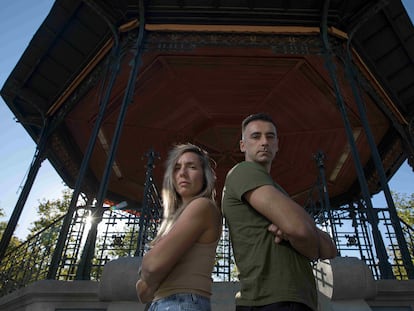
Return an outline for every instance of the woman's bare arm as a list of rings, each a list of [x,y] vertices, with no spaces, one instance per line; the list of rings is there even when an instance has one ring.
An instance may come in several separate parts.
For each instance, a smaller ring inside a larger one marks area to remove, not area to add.
[[[169,232],[161,239],[157,243],[151,250],[147,252],[143,258],[141,269],[141,280],[145,282],[147,287],[155,290],[164,279],[170,272],[178,261],[191,246],[198,241],[203,234],[210,228],[216,214],[216,208],[210,200],[203,198],[198,198],[190,203],[179,217]]]

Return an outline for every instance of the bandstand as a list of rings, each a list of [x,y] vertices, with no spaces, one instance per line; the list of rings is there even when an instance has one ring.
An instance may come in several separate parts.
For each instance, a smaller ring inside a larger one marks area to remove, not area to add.
[[[205,1],[131,1],[57,0],[1,90],[2,98],[38,146],[24,187],[0,243],[1,296],[39,280],[99,280],[104,264],[121,256],[142,256],[156,231],[161,214],[159,194],[166,155],[173,143],[192,142],[206,149],[216,161],[218,202],[226,172],[244,157],[239,150],[241,119],[252,113],[264,111],[272,115],[278,126],[280,148],[271,173],[288,193],[312,215],[319,226],[330,233],[337,244],[340,256],[354,256],[365,262],[376,279],[414,279],[413,228],[399,219],[387,182],[405,161],[414,167],[414,27],[400,1],[304,1],[300,0],[238,1],[215,0]],[[47,158],[74,193],[67,214],[14,250],[8,246],[41,163]],[[223,230],[213,279],[223,281],[235,281],[235,271],[227,230]],[[372,206],[371,197],[383,190],[387,207]],[[23,258],[21,266],[12,265],[15,257]]]

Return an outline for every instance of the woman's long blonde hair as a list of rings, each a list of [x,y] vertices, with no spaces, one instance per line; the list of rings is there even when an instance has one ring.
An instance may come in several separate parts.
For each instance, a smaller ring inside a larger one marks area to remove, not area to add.
[[[163,213],[163,219],[162,221],[156,237],[151,243],[153,246],[157,241],[157,240],[169,231],[186,206],[182,204],[182,199],[175,189],[174,184],[174,169],[178,160],[184,153],[191,152],[195,153],[199,158],[202,166],[203,174],[203,186],[201,191],[198,195],[194,196],[190,202],[195,199],[201,197],[205,197],[215,202],[215,184],[216,178],[214,170],[215,164],[206,151],[195,145],[188,143],[177,145],[170,151],[166,162],[166,166],[163,181],[162,193]]]

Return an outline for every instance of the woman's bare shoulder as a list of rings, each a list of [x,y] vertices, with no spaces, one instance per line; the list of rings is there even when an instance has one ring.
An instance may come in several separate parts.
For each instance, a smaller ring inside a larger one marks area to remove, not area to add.
[[[200,198],[196,198],[189,203],[185,209],[193,212],[198,213],[201,215],[208,215],[206,214],[213,215],[217,215],[217,212],[219,212],[219,210],[215,202],[212,200],[208,198],[202,197],[198,197]]]
[[[208,198],[204,197],[199,197],[194,199],[189,203],[189,205],[187,206],[193,205],[212,206],[216,206],[216,203],[212,200]]]

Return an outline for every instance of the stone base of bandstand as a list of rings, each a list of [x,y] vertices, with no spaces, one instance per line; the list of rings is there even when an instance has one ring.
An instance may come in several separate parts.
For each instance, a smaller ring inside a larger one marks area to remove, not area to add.
[[[116,259],[105,266],[100,282],[90,281],[66,281],[44,280],[33,283],[26,287],[15,291],[5,296],[0,298],[0,310],[11,311],[143,311],[146,307],[138,302],[135,291],[135,284],[138,277],[137,273],[141,259],[134,257]],[[389,310],[414,311],[414,280],[405,281],[387,280],[375,281],[368,267],[360,259],[349,257],[339,257],[332,260],[320,261],[315,268],[315,276],[319,293],[319,311],[356,311]],[[235,311],[234,297],[240,286],[237,282],[213,282],[212,311]]]

